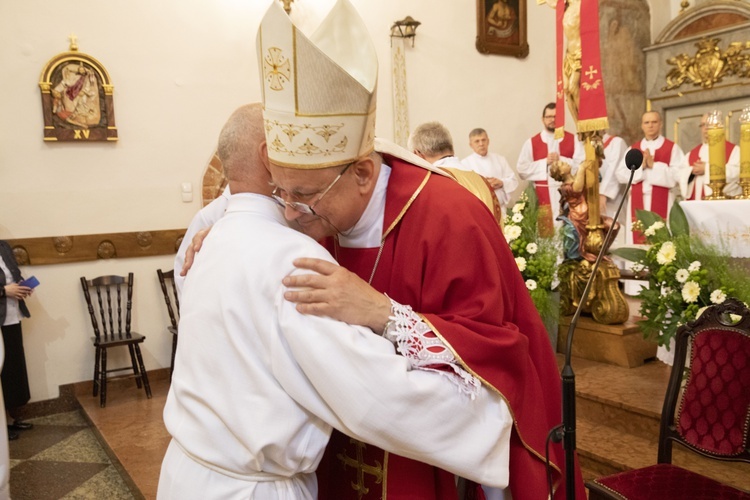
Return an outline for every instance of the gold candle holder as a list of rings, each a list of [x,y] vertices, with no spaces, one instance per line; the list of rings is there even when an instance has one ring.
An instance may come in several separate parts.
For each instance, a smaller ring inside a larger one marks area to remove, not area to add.
[[[709,166],[709,186],[713,192],[704,199],[708,200],[722,200],[726,199],[723,193],[723,190],[726,184],[726,155],[725,132],[721,112],[716,110],[709,114],[707,118],[708,152]]]
[[[740,116],[740,185],[742,189],[742,193],[738,198],[745,199],[750,199],[750,106],[746,106],[743,110]]]

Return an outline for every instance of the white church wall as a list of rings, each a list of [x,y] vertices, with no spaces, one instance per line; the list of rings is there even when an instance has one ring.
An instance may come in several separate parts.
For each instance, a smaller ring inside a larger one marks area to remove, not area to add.
[[[0,58],[7,69],[0,97],[6,120],[0,139],[0,239],[180,228],[185,226],[200,207],[200,184],[204,170],[213,153],[219,129],[233,108],[260,98],[254,42],[258,23],[270,0],[216,0],[208,2],[129,0],[82,0],[63,7],[38,0],[0,3]],[[410,15],[421,22],[414,45],[406,50],[410,126],[438,119],[452,131],[458,157],[469,155],[468,132],[478,126],[489,130],[492,150],[505,155],[513,166],[523,141],[539,130],[542,106],[554,98],[554,10],[528,1],[528,34],[530,53],[526,59],[479,54],[474,47],[476,32],[476,2],[472,0],[351,0],[366,21],[380,60],[377,134],[390,139],[393,133],[389,28],[394,21]],[[171,339],[155,270],[171,266],[172,256],[155,257],[24,267],[25,275],[35,275],[43,282],[29,302],[33,317],[23,322],[33,401],[56,398],[58,385],[90,379],[94,367],[90,329],[78,277],[133,271],[137,277],[134,326],[148,337],[143,347],[147,369],[169,366]],[[43,66],[53,56],[68,49],[69,34],[75,33],[81,51],[98,59],[108,69],[114,85],[114,102],[119,141],[112,144],[48,143],[42,141],[42,113],[38,79]],[[310,32],[335,0],[295,0],[292,15]],[[192,182],[194,202],[181,202],[180,184]]]

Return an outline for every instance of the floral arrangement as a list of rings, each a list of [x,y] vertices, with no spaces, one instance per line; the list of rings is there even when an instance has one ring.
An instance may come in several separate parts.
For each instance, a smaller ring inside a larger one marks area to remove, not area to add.
[[[631,269],[650,283],[648,288],[642,288],[637,297],[641,299],[640,314],[644,319],[639,322],[645,336],[652,338],[660,345],[668,346],[680,326],[696,318],[710,305],[723,303],[729,295],[745,302],[750,302],[750,272],[732,262],[727,251],[707,244],[698,238],[690,235],[687,219],[679,204],[675,203],[670,211],[669,226],[658,214],[648,211],[638,211],[635,225],[646,237],[649,248],[620,248],[611,252],[633,262]]]
[[[558,261],[561,251],[559,240],[556,236],[546,237],[540,235],[538,228],[538,222],[539,212],[538,203],[534,189],[530,186],[508,212],[504,220],[503,232],[515,258],[516,263],[537,310],[545,321],[559,317],[559,301],[550,300],[550,292],[557,288],[558,282],[556,271]]]

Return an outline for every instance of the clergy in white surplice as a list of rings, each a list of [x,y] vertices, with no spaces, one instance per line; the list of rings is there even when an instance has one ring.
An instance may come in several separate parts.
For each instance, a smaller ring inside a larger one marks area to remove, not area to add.
[[[626,240],[628,244],[641,244],[646,242],[642,233],[633,230],[633,223],[636,219],[637,210],[651,210],[666,220],[677,194],[681,194],[679,189],[680,179],[683,178],[688,167],[685,155],[678,145],[661,135],[662,119],[658,111],[645,112],[642,118],[642,128],[645,138],[632,145],[630,149],[638,149],[644,153],[643,166],[635,171],[629,197],[626,224]],[[621,183],[627,183],[631,173],[623,160],[616,168],[616,178]]]
[[[506,158],[496,153],[489,152],[489,137],[484,129],[478,128],[470,132],[469,140],[473,153],[460,161],[464,169],[473,171],[487,178],[493,188],[504,213],[512,195],[518,186],[518,181]]]
[[[560,211],[560,195],[559,191],[560,183],[549,176],[549,166],[556,161],[562,161],[570,164],[574,175],[586,155],[581,144],[573,134],[566,131],[561,139],[555,139],[556,103],[548,103],[543,110],[542,120],[544,127],[542,131],[524,142],[517,163],[517,171],[520,178],[524,180],[533,181],[540,208],[549,207],[550,215],[547,223],[550,228]]]

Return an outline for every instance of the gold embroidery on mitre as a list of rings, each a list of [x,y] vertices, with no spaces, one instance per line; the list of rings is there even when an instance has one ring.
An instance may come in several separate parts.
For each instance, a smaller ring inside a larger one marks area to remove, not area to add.
[[[303,145],[298,148],[298,153],[305,155],[310,156],[323,153],[323,151],[312,143],[308,137]]]
[[[328,147],[324,144],[315,142],[316,136],[327,143],[344,128],[344,124],[326,125],[315,126],[307,124],[301,126],[290,123],[281,123],[276,120],[265,120],[265,126],[267,137],[274,129],[278,132],[273,140],[268,145],[269,150],[291,156],[299,155],[308,157],[321,155],[330,156],[335,153],[345,153],[349,137],[345,136],[332,147]],[[295,148],[292,142],[299,134],[309,135],[301,146]],[[283,135],[287,137],[288,141],[282,140]]]
[[[325,125],[317,127],[314,127],[315,133],[320,136],[324,138],[327,143],[333,135],[337,134],[339,130],[343,127],[343,124],[339,125]]]
[[[269,82],[269,89],[279,91],[284,89],[283,84],[290,81],[291,75],[291,67],[290,60],[282,55],[282,50],[276,47],[272,47],[268,49],[268,55],[264,58],[263,63],[264,78]]]

